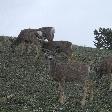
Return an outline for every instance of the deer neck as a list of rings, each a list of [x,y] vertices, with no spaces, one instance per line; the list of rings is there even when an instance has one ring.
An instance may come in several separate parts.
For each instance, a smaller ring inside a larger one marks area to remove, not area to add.
[[[50,60],[49,63],[49,73],[52,75],[55,73],[56,61],[54,60]]]

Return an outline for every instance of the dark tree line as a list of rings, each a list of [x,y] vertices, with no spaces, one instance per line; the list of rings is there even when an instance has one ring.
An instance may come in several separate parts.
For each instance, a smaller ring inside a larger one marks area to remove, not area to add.
[[[112,48],[112,32],[111,28],[102,28],[100,27],[97,31],[95,28],[94,32],[95,38],[94,44],[97,48],[102,49],[107,49],[111,50]]]

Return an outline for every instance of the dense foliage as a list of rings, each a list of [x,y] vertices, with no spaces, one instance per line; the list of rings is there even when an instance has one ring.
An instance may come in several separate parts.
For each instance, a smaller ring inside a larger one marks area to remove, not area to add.
[[[12,52],[12,50],[10,46],[13,41],[13,39],[8,37],[0,37],[0,112],[112,112],[112,93],[108,91],[109,87],[109,84],[108,77],[105,76],[97,82],[97,77],[94,71],[92,73],[92,77],[94,81],[94,99],[92,102],[88,101],[87,105],[83,108],[81,107],[80,102],[80,101],[82,97],[83,90],[81,85],[76,85],[74,81],[74,83],[66,83],[65,88],[65,93],[67,97],[66,101],[64,105],[60,105],[57,100],[57,93],[56,89],[57,83],[53,81],[51,77],[49,77],[47,67],[47,63],[42,52],[41,53],[41,49],[39,46],[38,50],[32,45],[27,52],[25,49],[22,53],[22,49],[21,45],[17,47],[16,46],[15,52]],[[76,60],[85,62],[86,63],[91,64],[91,66],[95,66],[95,64],[99,62],[99,58],[104,56],[107,55],[111,55],[112,51],[104,50],[100,50],[96,49],[77,46],[73,46],[74,53],[72,59],[72,60]]]
[[[94,31],[95,39],[94,45],[98,48],[108,49],[112,49],[112,30],[109,28],[99,28],[99,30],[94,29],[96,30]]]

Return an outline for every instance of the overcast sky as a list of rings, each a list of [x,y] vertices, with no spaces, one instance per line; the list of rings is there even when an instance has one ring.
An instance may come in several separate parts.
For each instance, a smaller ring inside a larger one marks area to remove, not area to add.
[[[94,47],[94,37],[93,33],[94,29],[98,29],[99,27],[103,27],[107,28],[107,27],[111,28],[112,22],[112,0],[0,0],[0,35],[13,36],[18,36],[19,32],[23,29],[28,28],[37,28],[45,26],[51,26],[55,27],[56,31],[55,36],[55,40],[63,40],[70,41],[74,44],[78,45]]]

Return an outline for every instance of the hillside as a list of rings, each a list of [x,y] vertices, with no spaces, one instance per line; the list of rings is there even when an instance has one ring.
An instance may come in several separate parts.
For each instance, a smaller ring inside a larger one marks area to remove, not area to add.
[[[112,112],[112,92],[108,92],[109,86],[109,84],[108,77],[104,76],[103,78],[98,81],[96,75],[94,71],[92,73],[92,77],[94,81],[94,98],[93,102],[88,102],[88,104],[83,108],[81,108],[80,103],[82,92],[82,87],[73,83],[66,83],[65,88],[65,93],[67,97],[67,100],[64,105],[59,105],[58,101],[57,100],[57,93],[56,89],[57,83],[52,80],[53,79],[49,77],[47,69],[47,63],[41,50],[42,49],[38,47],[38,52],[36,52],[36,47],[32,45],[29,48],[27,53],[24,49],[24,52],[22,52],[22,47],[20,46],[16,47],[15,52],[12,52],[11,45],[12,41],[13,43],[13,38],[0,36],[0,112]],[[72,58],[74,60],[76,60],[81,61],[90,64],[94,67],[100,60],[99,59],[103,57],[108,55],[112,55],[112,51],[104,50],[99,50],[95,48],[84,47],[80,46],[75,46],[74,44],[73,49],[74,54]]]

